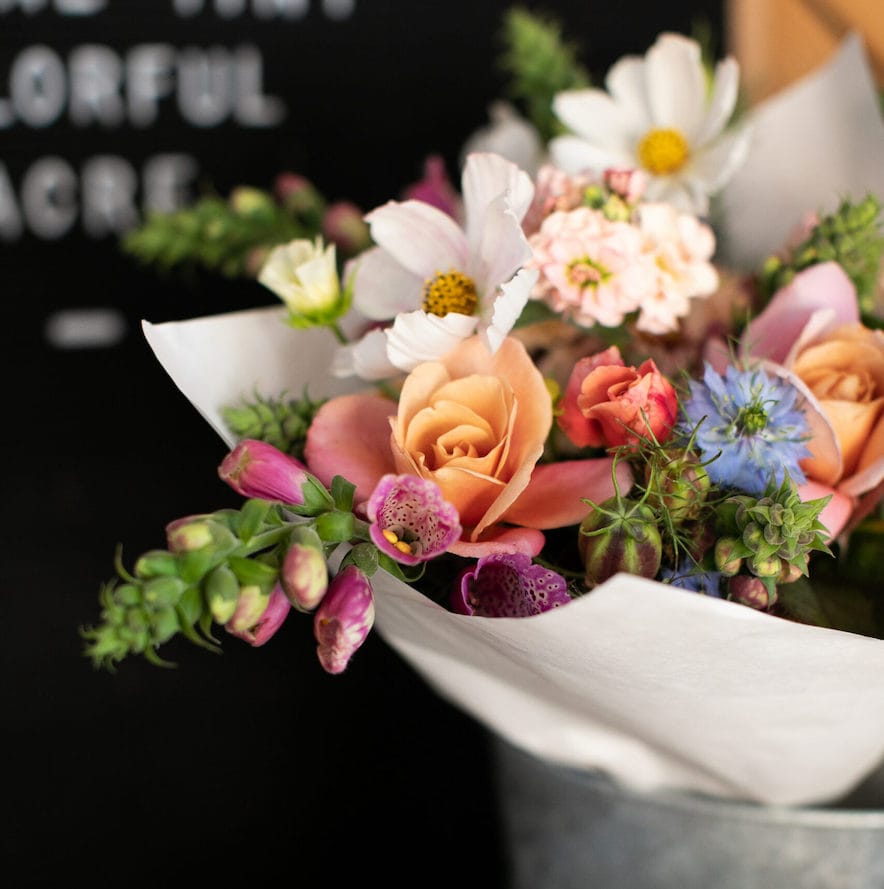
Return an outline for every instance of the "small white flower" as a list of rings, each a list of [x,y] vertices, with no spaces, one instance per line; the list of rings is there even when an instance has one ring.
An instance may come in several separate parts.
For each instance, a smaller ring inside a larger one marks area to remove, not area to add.
[[[561,121],[573,132],[551,140],[550,151],[553,162],[570,174],[589,170],[600,174],[610,167],[643,169],[648,175],[647,200],[668,202],[684,211],[706,216],[709,209],[709,197],[720,191],[746,157],[750,135],[748,127],[728,127],[738,96],[739,69],[736,60],[728,57],[717,64],[710,92],[698,42],[681,35],[664,32],[644,56],[625,56],[611,67],[605,81],[606,90],[584,89],[561,92],[554,98],[554,110]]]
[[[318,237],[313,241],[300,238],[273,248],[259,272],[258,281],[277,295],[288,306],[290,323],[298,327],[305,327],[327,324],[337,319],[347,307],[345,296],[341,290],[336,261],[336,249],[334,245],[323,246],[322,238]]]
[[[464,227],[435,207],[420,201],[389,202],[366,215],[376,247],[367,250],[348,265],[347,278],[352,281],[354,309],[370,321],[381,324],[356,343],[341,348],[333,361],[333,372],[339,376],[357,374],[366,379],[379,379],[412,370],[418,363],[442,357],[455,346],[478,331],[494,352],[509,332],[527,302],[537,273],[520,269],[532,253],[520,224],[533,197],[534,187],[530,177],[516,165],[493,153],[473,153],[467,158],[462,178]]]

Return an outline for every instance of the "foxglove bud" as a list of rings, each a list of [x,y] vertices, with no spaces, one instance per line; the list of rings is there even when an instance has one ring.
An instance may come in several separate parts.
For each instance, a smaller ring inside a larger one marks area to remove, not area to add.
[[[364,212],[352,202],[344,201],[339,201],[330,205],[326,211],[322,223],[322,234],[325,239],[337,245],[343,253],[352,256],[366,249],[371,243],[370,229],[364,219]]]
[[[290,603],[278,585],[268,595],[256,584],[242,587],[235,613],[224,627],[228,632],[255,647],[265,644],[278,630],[290,611]]]
[[[287,211],[301,215],[319,215],[324,207],[324,200],[312,182],[303,176],[295,173],[287,172],[277,176],[273,186],[274,195]]]
[[[267,443],[253,439],[244,439],[223,460],[218,470],[219,476],[236,491],[246,497],[277,501],[291,506],[304,507],[304,512],[323,511],[333,506],[333,501],[325,488],[308,471],[304,464]]]
[[[227,565],[220,565],[209,573],[206,579],[204,588],[206,600],[213,618],[216,622],[223,625],[232,619],[236,611],[239,600],[240,590],[240,584],[233,572]]]
[[[192,515],[172,521],[166,527],[166,536],[168,548],[173,552],[194,552],[212,543],[212,531],[209,523],[210,515]]]
[[[295,538],[284,556],[280,576],[280,584],[291,605],[300,611],[309,612],[316,608],[326,593],[328,586],[328,570],[319,535],[307,528],[296,531]]]
[[[578,534],[578,546],[585,568],[585,582],[590,589],[620,572],[624,572],[654,579],[660,568],[662,557],[662,542],[655,514],[646,504],[615,496],[592,510],[581,523]]]
[[[354,565],[348,565],[334,577],[315,615],[314,622],[314,633],[318,643],[317,652],[320,663],[327,672],[334,674],[342,673],[353,654],[363,643],[373,625],[375,612],[372,588],[367,575]]]

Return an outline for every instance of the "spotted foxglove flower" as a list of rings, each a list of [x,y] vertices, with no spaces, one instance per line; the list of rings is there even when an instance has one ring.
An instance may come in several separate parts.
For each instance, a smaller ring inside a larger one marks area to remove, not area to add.
[[[550,142],[551,161],[569,173],[588,171],[599,173],[610,167],[634,167],[646,172],[649,179],[645,198],[652,201],[667,201],[682,210],[704,215],[709,211],[709,198],[723,187],[742,163],[748,151],[750,130],[743,126],[728,127],[738,96],[739,68],[735,59],[729,57],[717,63],[710,91],[698,42],[675,33],[663,33],[644,56],[624,56],[609,70],[605,82],[606,90],[592,88],[565,91],[554,97],[554,112],[571,132]]]
[[[528,555],[520,553],[513,554],[497,553],[481,557],[474,566],[463,573],[452,597],[452,606],[458,613],[491,617],[523,617],[537,614],[570,602],[565,579],[556,572],[533,562]]]
[[[729,364],[723,377],[707,363],[702,381],[690,381],[690,397],[683,401],[683,410],[695,433],[695,444],[712,483],[761,496],[772,479],[779,485],[787,475],[797,482],[806,481],[798,461],[810,454],[807,445],[809,426],[800,404],[801,394],[791,383],[767,373],[759,367],[740,368]]]
[[[493,153],[473,153],[467,158],[462,179],[464,222],[463,228],[449,215],[422,201],[389,202],[366,215],[376,247],[361,254],[346,271],[348,281],[352,272],[354,309],[378,326],[357,342],[339,349],[332,367],[336,376],[358,375],[366,379],[384,379],[413,369],[420,363],[441,358],[462,341],[479,332],[492,352],[496,351],[525,307],[537,273],[521,269],[532,253],[520,224],[533,197],[534,186],[529,176],[512,163]]]
[[[462,530],[456,508],[444,500],[438,485],[419,476],[386,474],[380,479],[367,503],[367,515],[370,522],[370,537],[378,548],[402,564],[414,565],[438,556],[459,538]]]

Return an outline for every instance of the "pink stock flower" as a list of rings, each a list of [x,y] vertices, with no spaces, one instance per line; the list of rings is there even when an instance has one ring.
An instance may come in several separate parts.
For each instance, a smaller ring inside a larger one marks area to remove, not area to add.
[[[364,642],[373,625],[375,613],[373,591],[368,577],[354,565],[348,565],[334,577],[314,617],[314,632],[317,643],[317,655],[322,666],[328,673],[337,674],[343,672],[353,655]]]
[[[278,584],[267,597],[258,586],[247,586],[242,588],[237,606],[232,617],[225,625],[225,631],[255,647],[260,647],[270,640],[281,627],[292,606]]]
[[[543,221],[554,212],[566,212],[583,206],[586,188],[595,183],[595,177],[588,175],[571,175],[550,164],[545,164],[537,171],[534,196],[523,220],[523,228],[527,236],[535,234],[540,228]]]
[[[566,581],[557,573],[541,565],[533,564],[529,556],[520,553],[512,554],[498,553],[482,557],[473,567],[463,572],[451,598],[452,607],[457,613],[490,617],[523,617],[535,615],[570,602]]]
[[[604,351],[580,360],[575,365],[568,383],[557,424],[577,447],[614,447],[626,444],[636,445],[640,437],[653,437],[660,442],[667,440],[677,419],[678,399],[674,387],[658,370],[653,360],[648,359],[637,368],[625,366],[618,347],[613,346]]]
[[[414,475],[385,474],[380,480],[368,501],[367,516],[371,523],[370,536],[377,547],[402,564],[413,565],[429,560],[446,551],[460,536],[462,530],[456,508],[444,500],[437,484]]]
[[[535,254],[525,267],[538,269],[541,274],[531,296],[545,301],[554,311],[563,313],[585,328],[599,324],[611,328],[621,325],[628,314],[638,309],[645,297],[654,290],[655,276],[652,268],[642,260],[643,238],[637,227],[627,222],[608,220],[600,210],[579,207],[575,210],[554,212],[544,220],[538,232],[528,239]]]

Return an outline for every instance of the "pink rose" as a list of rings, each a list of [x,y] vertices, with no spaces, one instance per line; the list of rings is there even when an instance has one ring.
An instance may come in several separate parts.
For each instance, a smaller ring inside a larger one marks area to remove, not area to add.
[[[641,437],[654,437],[661,442],[668,439],[677,417],[678,401],[674,387],[658,370],[653,360],[646,360],[638,368],[625,366],[618,347],[613,346],[606,350],[582,359],[575,364],[567,386],[558,422],[560,427],[572,442],[579,447],[614,447],[625,444],[636,445]]]

